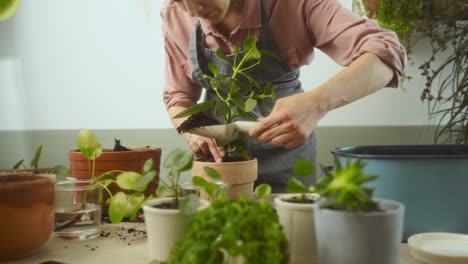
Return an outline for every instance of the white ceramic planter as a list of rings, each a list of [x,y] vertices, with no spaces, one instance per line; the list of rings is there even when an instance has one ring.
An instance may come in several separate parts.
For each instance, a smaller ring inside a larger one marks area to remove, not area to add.
[[[384,211],[367,213],[361,212],[348,212],[323,208],[320,207],[324,201],[320,201],[314,204],[314,215],[317,245],[317,251],[320,264],[335,264],[339,263],[354,264],[399,264],[400,260],[400,249],[403,233],[404,205],[393,201],[376,199],[380,207]]]
[[[289,264],[312,264],[317,263],[316,244],[313,211],[313,204],[306,204],[289,202],[285,201],[294,197],[300,196],[300,194],[284,194],[275,198],[274,201],[281,225],[282,225],[288,242],[289,254]],[[315,200],[319,198],[317,194],[310,194],[309,197]]]
[[[159,198],[151,201],[143,206],[148,243],[149,259],[151,260],[164,261],[168,260],[173,246],[178,240],[182,239],[188,227],[186,220],[179,209],[164,209],[152,207],[155,205],[170,201],[174,198]],[[205,200],[201,200],[201,205],[198,210],[205,208],[209,205],[209,202]]]

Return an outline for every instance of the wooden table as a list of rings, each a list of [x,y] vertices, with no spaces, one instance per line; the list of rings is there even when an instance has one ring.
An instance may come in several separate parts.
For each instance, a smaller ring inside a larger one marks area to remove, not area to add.
[[[145,264],[149,264],[145,227],[143,223],[122,223],[118,224],[104,224],[102,228],[104,234],[109,234],[105,237],[100,237],[94,240],[78,241],[63,240],[58,238],[53,237],[39,250],[34,255],[20,260],[7,262],[10,264],[34,264],[47,263],[47,261],[55,261],[70,264],[87,264],[91,263],[112,264],[122,263]],[[408,248],[406,244],[402,244],[400,264],[425,264],[416,260],[410,256]]]

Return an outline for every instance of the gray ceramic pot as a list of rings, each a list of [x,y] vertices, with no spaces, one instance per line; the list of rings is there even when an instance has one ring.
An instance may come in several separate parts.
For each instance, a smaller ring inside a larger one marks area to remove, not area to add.
[[[400,257],[400,249],[403,230],[404,208],[403,204],[388,200],[377,200],[383,212],[359,213],[355,213],[329,209],[320,207],[324,204],[323,200],[314,204],[314,213],[315,229],[317,242],[317,251],[320,264],[398,264]]]
[[[468,233],[468,211],[460,206],[460,201],[468,201],[468,193],[466,189],[468,185],[468,145],[386,145],[381,146],[366,146],[344,147],[332,150],[334,157],[344,163],[350,160],[361,159],[366,165],[364,171],[369,174],[379,175],[377,179],[369,184],[370,188],[375,188],[374,197],[397,201],[405,205],[406,209],[403,240],[406,240],[410,235],[426,232],[441,232]]]

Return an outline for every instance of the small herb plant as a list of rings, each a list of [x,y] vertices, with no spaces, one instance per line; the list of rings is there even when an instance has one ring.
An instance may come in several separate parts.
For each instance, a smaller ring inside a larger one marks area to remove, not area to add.
[[[172,252],[169,263],[197,263],[209,264],[228,263],[233,259],[242,259],[244,263],[266,263],[270,264],[281,263],[287,263],[287,243],[285,235],[279,222],[278,216],[270,204],[264,200],[271,193],[271,187],[265,184],[257,186],[255,193],[263,200],[259,202],[243,197],[235,199],[230,199],[219,197],[213,200],[208,208],[198,212],[193,221],[183,240],[177,243]],[[213,189],[218,188],[212,185]]]
[[[185,171],[189,171],[192,167],[194,156],[191,151],[179,149],[174,149],[168,154],[163,163],[163,168],[167,169],[169,170],[168,177],[169,182],[166,182],[160,177],[158,188],[156,191],[157,197],[174,197],[174,202],[166,205],[167,208],[176,209],[182,209],[185,214],[190,214],[198,208],[199,203],[197,195],[189,195],[183,199],[181,199],[182,192],[180,182],[181,173]]]
[[[30,163],[30,168],[29,168],[24,164],[25,160],[23,159],[19,160],[13,167],[13,169],[20,169],[20,167],[22,167],[27,170],[38,171],[39,169],[39,161],[41,157],[43,148],[43,145],[40,145],[36,150],[35,154],[33,158]],[[62,165],[58,165],[56,166],[48,169],[48,172],[56,175],[56,180],[59,181],[65,180],[65,178],[69,176],[69,169],[66,167]]]
[[[260,102],[266,103],[267,99],[274,100],[276,96],[275,91],[275,86],[270,82],[264,85],[260,85],[253,78],[249,76],[248,71],[257,66],[262,64],[262,56],[265,55],[274,57],[278,56],[270,52],[257,49],[256,42],[256,38],[250,37],[243,42],[243,50],[239,47],[234,45],[234,58],[227,57],[219,48],[216,52],[216,56],[225,61],[230,65],[233,71],[231,75],[227,75],[220,73],[219,67],[215,64],[211,63],[208,65],[211,75],[205,75],[204,78],[209,81],[213,90],[216,94],[219,100],[213,100],[199,103],[183,111],[173,118],[179,118],[201,114],[204,110],[213,109],[216,117],[223,119],[224,124],[229,124],[233,122],[237,119],[255,121],[256,117],[251,112],[257,105]],[[235,153],[239,154],[246,160],[250,159],[246,151],[246,137],[242,135],[238,139],[226,144],[227,152],[228,156]]]
[[[373,190],[363,185],[377,178],[377,176],[366,174],[363,170],[365,166],[361,160],[357,160],[355,161],[348,161],[344,167],[343,165],[337,161],[333,172],[324,169],[325,177],[320,179],[317,185],[317,191],[321,197],[326,199],[325,207],[333,209],[355,212],[367,212],[380,211],[377,203],[372,198]]]
[[[314,192],[315,188],[313,185],[307,186],[296,178],[293,177],[289,179],[287,184],[286,191],[289,193],[298,193],[302,195],[297,199],[291,199],[287,201],[293,202],[302,203],[312,203],[316,200],[309,195]],[[303,178],[311,176],[314,170],[314,166],[311,161],[301,159],[296,161],[293,167],[293,170],[296,175]]]
[[[77,137],[76,143],[78,148],[88,161],[88,166],[91,171],[90,185],[100,185],[109,195],[107,202],[109,205],[109,217],[112,223],[119,223],[125,218],[134,218],[143,205],[148,200],[153,196],[145,197],[144,192],[147,188],[149,183],[153,180],[156,175],[154,168],[154,160],[148,159],[144,164],[142,174],[134,172],[128,172],[117,170],[109,171],[100,175],[95,175],[95,159],[101,155],[102,151],[102,145],[98,141],[95,134],[88,130],[81,130]],[[114,194],[110,191],[108,187],[111,183],[115,183],[121,188],[130,192],[130,195],[121,191]]]

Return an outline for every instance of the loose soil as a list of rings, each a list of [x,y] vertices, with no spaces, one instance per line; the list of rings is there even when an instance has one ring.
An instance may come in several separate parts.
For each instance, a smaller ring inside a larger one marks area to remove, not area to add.
[[[199,112],[201,113],[194,114],[192,115],[186,120],[177,127],[178,134],[179,133],[189,132],[190,129],[201,127],[221,124],[218,120],[205,114],[204,112]]]

